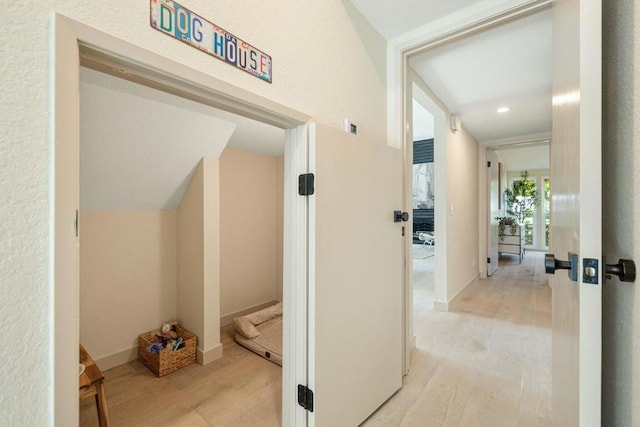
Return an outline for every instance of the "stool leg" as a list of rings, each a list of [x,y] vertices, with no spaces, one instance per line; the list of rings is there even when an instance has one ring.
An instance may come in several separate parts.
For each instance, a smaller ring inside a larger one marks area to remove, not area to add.
[[[108,411],[106,399],[103,382],[101,380],[96,386],[97,392],[95,396],[97,410],[98,412],[99,423],[100,427],[109,427]]]

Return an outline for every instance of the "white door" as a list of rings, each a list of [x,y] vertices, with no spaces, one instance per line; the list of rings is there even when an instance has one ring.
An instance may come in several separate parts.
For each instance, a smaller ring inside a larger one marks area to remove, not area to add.
[[[555,0],[553,4],[554,53],[553,78],[553,133],[550,155],[551,195],[551,238],[550,251],[558,259],[566,261],[570,251],[578,254],[577,281],[571,281],[565,271],[557,271],[549,277],[552,290],[553,365],[552,369],[553,387],[552,411],[554,426],[599,426],[601,422],[601,334],[602,316],[601,309],[602,271],[596,277],[598,284],[588,284],[583,281],[589,277],[583,273],[583,259],[594,259],[602,269],[601,203],[601,0]]]
[[[79,61],[77,40],[64,20],[57,15],[52,19],[55,30],[54,98],[55,109],[53,125],[55,182],[54,204],[53,208],[55,245],[54,250],[54,321],[55,325],[54,366],[54,417],[56,425],[78,425],[78,391],[77,362],[79,355],[79,295],[78,291],[79,271],[78,221],[79,197],[78,171],[79,123]]]
[[[314,160],[310,161],[310,168],[316,172],[315,201],[315,236],[310,237],[315,255],[315,271],[310,288],[309,385],[314,394],[314,412],[309,414],[309,426],[355,426],[361,423],[402,386],[403,305],[403,247],[402,226],[411,229],[409,222],[394,223],[393,211],[402,207],[402,151],[327,127],[317,126]]]
[[[492,149],[487,154],[488,162],[487,177],[489,188],[489,197],[490,199],[488,204],[489,208],[488,234],[487,238],[488,246],[488,261],[487,265],[488,269],[487,274],[489,276],[493,275],[498,270],[498,223],[497,218],[500,214],[499,207],[499,199],[501,196],[499,193],[499,179],[498,156]]]

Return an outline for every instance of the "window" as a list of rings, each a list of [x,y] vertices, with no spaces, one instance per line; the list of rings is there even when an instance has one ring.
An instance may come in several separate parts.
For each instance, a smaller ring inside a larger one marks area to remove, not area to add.
[[[543,203],[544,233],[544,237],[545,247],[548,248],[549,246],[550,209],[550,181],[548,177],[543,177],[543,198],[542,205]]]
[[[530,176],[527,171],[522,171],[521,176],[510,180],[510,186],[505,192],[505,198],[507,206],[507,215],[515,217],[522,226],[524,245],[529,248],[542,249],[548,248],[549,242],[550,193],[550,180],[548,176],[542,176],[547,171],[536,171]]]

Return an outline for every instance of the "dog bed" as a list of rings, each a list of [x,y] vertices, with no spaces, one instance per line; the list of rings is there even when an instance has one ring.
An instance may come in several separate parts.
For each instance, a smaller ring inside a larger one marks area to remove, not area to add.
[[[244,316],[233,318],[233,324],[236,332],[234,336],[236,342],[253,352],[272,362],[282,366],[282,337],[283,333],[282,312],[282,302],[275,305]]]

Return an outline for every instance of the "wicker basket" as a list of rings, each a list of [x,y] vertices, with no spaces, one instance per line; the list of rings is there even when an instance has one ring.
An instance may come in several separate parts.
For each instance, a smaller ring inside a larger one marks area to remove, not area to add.
[[[183,347],[175,351],[170,348],[166,348],[156,353],[151,353],[147,351],[147,347],[156,342],[160,342],[162,340],[155,335],[156,330],[140,335],[138,341],[138,354],[140,361],[152,371],[158,378],[166,375],[192,363],[196,361],[196,348],[197,340],[195,336],[176,325],[176,330],[178,337],[183,339]]]

